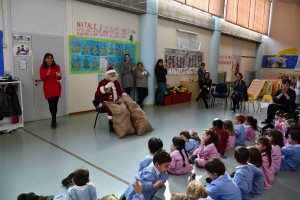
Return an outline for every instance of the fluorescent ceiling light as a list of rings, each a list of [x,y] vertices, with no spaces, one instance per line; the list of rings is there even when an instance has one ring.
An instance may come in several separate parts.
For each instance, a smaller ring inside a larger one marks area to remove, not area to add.
[[[177,29],[177,32],[180,32],[194,35],[198,35],[199,33],[185,30],[181,29]]]

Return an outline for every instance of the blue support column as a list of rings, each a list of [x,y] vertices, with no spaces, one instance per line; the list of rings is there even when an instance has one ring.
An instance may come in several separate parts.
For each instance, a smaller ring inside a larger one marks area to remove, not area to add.
[[[220,18],[216,17],[214,17],[215,19],[215,28],[212,34],[211,42],[210,55],[210,61],[209,63],[210,73],[211,71],[210,76],[211,78],[213,83],[216,83],[217,79],[218,68],[219,56],[219,51],[221,32],[221,25]]]
[[[263,43],[257,43],[256,46],[256,55],[254,70],[256,73],[255,72],[255,77],[256,79],[260,79],[260,74],[262,62],[263,54],[262,56],[263,50]]]
[[[158,10],[158,0],[148,0],[147,3],[147,13],[140,16],[140,22],[140,61],[143,62],[145,68],[149,71],[150,75],[148,78],[148,86],[149,94],[147,98],[145,99],[144,104],[154,104],[155,92],[156,83],[155,80],[155,76],[154,71],[156,62],[157,42],[157,28],[158,14],[157,16]]]

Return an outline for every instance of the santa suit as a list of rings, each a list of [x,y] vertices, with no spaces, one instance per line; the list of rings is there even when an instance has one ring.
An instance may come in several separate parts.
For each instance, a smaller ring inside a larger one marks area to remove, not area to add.
[[[101,103],[102,102],[109,101],[114,102],[120,97],[122,96],[122,90],[118,80],[112,81],[108,80],[105,78],[99,82],[97,89],[96,94],[99,95]],[[110,119],[111,119],[112,115],[111,111],[109,109],[107,106],[104,106],[104,107],[107,112]],[[111,87],[106,87],[108,83],[111,83]]]

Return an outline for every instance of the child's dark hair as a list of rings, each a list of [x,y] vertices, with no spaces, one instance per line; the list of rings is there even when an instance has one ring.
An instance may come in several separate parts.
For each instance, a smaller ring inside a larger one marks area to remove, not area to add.
[[[190,139],[191,137],[191,136],[188,131],[182,131],[180,134],[180,136],[184,136],[185,138]]]
[[[284,145],[283,136],[281,132],[275,129],[270,129],[272,130],[268,130],[267,133],[269,137],[272,137],[272,141],[270,141],[272,145],[277,145],[281,147],[285,146]]]
[[[224,163],[218,158],[212,158],[206,162],[204,166],[205,170],[209,172],[210,173],[215,173],[219,176],[224,175],[225,171],[226,171]]]
[[[185,162],[185,158],[182,152],[183,149],[186,155],[186,158],[188,158],[188,155],[185,149],[185,143],[184,139],[181,138],[177,136],[175,136],[172,140],[173,144],[180,153],[181,156],[183,160],[183,167],[187,166],[186,165]]]
[[[282,118],[284,113],[282,110],[279,110],[275,112],[275,116],[276,115]]]
[[[245,116],[242,114],[236,114],[234,117],[242,124],[245,122]]]
[[[213,120],[212,124],[214,128],[215,127],[218,129],[223,129],[223,124],[224,124],[222,120],[219,119]]]
[[[293,141],[297,141],[299,145],[300,143],[300,130],[292,130],[292,132],[291,130],[289,134],[290,136]]]
[[[292,127],[287,127],[287,129],[285,133],[285,138],[287,139],[289,134],[291,131],[295,131],[299,130],[299,127],[297,126],[290,126]]]
[[[223,126],[224,129],[230,131],[230,132],[234,132],[234,125],[232,121],[230,120],[224,120],[223,123],[224,123]]]
[[[164,163],[171,162],[172,160],[170,154],[163,149],[161,149],[157,151],[154,155],[153,160],[153,164],[158,163],[160,165]]]
[[[260,151],[254,146],[247,146],[247,148],[249,152],[249,158],[248,162],[254,165],[259,168],[260,167],[262,167],[262,157]]]
[[[205,132],[206,135],[210,136],[208,140],[206,141],[205,146],[210,145],[208,144],[214,143],[215,147],[218,148],[219,148],[219,138],[217,133],[216,133],[211,129],[207,130]]]
[[[151,153],[153,154],[159,150],[163,148],[163,143],[160,138],[157,138],[153,137],[149,139],[148,144],[148,148],[150,152]]]
[[[265,137],[260,137],[257,139],[257,143],[258,142],[265,146],[266,147],[265,150],[266,155],[267,153],[269,164],[269,168],[272,164],[272,160],[271,153],[272,147],[269,139]]]
[[[283,118],[287,119],[285,120],[292,119],[294,118],[294,115],[289,113],[284,113],[282,117]]]
[[[249,151],[246,147],[242,146],[237,146],[239,147],[236,147],[234,152],[234,156],[237,162],[241,164],[247,164],[247,163],[249,159]]]
[[[286,122],[289,126],[295,126],[296,124],[296,120],[294,119],[287,119]]]
[[[246,116],[245,119],[245,121],[249,123],[254,130],[257,130],[257,120],[252,116]]]
[[[89,177],[89,170],[85,168],[81,167],[83,168],[80,168],[74,171],[74,173],[73,180],[75,185],[79,186],[83,186],[87,184]]]

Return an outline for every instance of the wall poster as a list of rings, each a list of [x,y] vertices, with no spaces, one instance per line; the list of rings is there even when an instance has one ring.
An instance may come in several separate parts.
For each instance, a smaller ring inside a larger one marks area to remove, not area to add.
[[[71,75],[72,74],[97,73],[105,73],[108,66],[114,66],[117,72],[120,71],[120,67],[122,62],[124,62],[124,55],[129,53],[131,62],[135,65],[138,61],[139,55],[138,42],[130,42],[125,41],[111,40],[96,38],[83,37],[71,35],[69,37],[69,67]]]
[[[197,74],[197,72],[200,66],[204,59],[204,53],[199,51],[191,51],[187,50],[171,49],[165,48],[165,61],[167,66],[168,74],[174,74],[172,75],[181,74]]]

